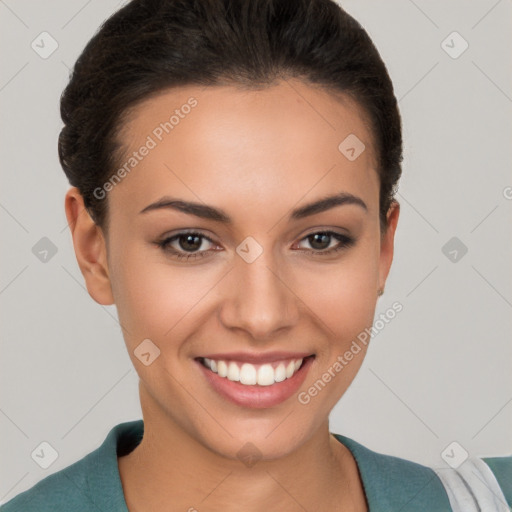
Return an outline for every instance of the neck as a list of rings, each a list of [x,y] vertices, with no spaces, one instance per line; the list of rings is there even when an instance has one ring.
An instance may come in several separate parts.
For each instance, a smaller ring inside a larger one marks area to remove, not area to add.
[[[144,437],[138,446],[129,454],[118,459],[118,465],[126,501],[130,512],[155,511],[181,511],[200,512],[204,510],[229,512],[242,509],[246,512],[266,510],[297,511],[324,509],[358,512],[367,510],[364,495],[357,471],[357,466],[349,450],[330,435],[327,421],[321,425],[309,440],[294,451],[276,460],[238,459],[228,458],[209,449],[158,409],[147,404],[143,407],[144,425]]]

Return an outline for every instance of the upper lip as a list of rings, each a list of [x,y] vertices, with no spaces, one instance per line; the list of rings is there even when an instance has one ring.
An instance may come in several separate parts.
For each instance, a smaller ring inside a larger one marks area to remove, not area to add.
[[[230,360],[250,363],[253,364],[257,364],[270,363],[275,361],[295,359],[302,359],[315,354],[308,352],[296,352],[274,351],[275,352],[261,353],[236,352],[209,354],[200,357],[216,360]]]

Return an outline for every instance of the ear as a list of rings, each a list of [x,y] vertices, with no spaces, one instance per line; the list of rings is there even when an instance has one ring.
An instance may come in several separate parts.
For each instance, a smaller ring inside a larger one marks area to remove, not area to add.
[[[399,216],[400,209],[400,205],[395,199],[391,204],[387,214],[387,230],[381,234],[381,245],[379,265],[379,289],[384,289],[387,277],[391,267],[394,251],[394,238]]]
[[[110,305],[114,303],[109,274],[106,242],[102,230],[92,219],[85,207],[82,195],[76,187],[72,187],[65,195],[65,210],[68,223],[71,231],[76,258],[81,271],[84,277],[87,289],[91,297],[98,303],[104,305]]]

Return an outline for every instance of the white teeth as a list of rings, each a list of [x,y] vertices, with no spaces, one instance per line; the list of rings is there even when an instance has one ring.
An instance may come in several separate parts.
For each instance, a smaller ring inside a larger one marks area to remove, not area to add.
[[[285,380],[286,378],[286,371],[284,363],[280,363],[275,370],[275,372],[274,376],[275,382],[281,382]]]
[[[240,371],[236,363],[232,362],[230,362],[228,366],[228,371],[227,376],[228,380],[235,381],[239,381],[240,379]]]
[[[244,363],[240,370],[240,382],[245,385],[255,385],[257,382],[257,374],[256,369],[253,365],[248,363]]]
[[[244,385],[252,385],[269,386],[283,381],[291,377],[298,371],[302,364],[303,359],[290,360],[287,364],[281,362],[276,366],[268,363],[258,366],[248,363],[237,363],[233,361],[227,362],[223,360],[216,361],[208,358],[203,358],[204,365],[219,376],[235,382],[239,382]]]
[[[295,365],[293,361],[290,361],[290,362],[286,368],[286,377],[289,378],[294,374],[295,369]]]
[[[270,364],[264,364],[258,369],[257,376],[257,384],[262,386],[266,386],[271,385],[275,383],[274,376],[274,370]]]
[[[223,361],[221,360],[217,362],[218,375],[221,377],[226,377],[228,372],[228,368],[226,363]]]

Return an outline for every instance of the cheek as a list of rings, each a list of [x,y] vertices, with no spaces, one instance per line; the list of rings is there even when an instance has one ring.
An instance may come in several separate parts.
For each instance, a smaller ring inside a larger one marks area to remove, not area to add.
[[[302,402],[309,401],[327,414],[344,394],[357,374],[364,360],[370,339],[366,330],[372,326],[376,304],[377,265],[373,258],[365,256],[362,251],[338,265],[334,265],[321,275],[310,276],[301,289],[305,302],[314,313],[311,317],[315,319],[316,324],[325,336],[325,343],[318,344],[317,361],[318,365],[315,373],[311,374],[299,397]]]
[[[347,328],[359,328],[364,329],[372,319],[376,303],[378,275],[378,261],[371,244],[354,251],[332,264],[311,266],[300,270],[300,279],[295,281],[301,285],[294,289],[307,306],[321,318],[334,333],[346,332]]]
[[[159,256],[152,257],[140,249],[131,250],[126,249],[113,277],[114,296],[120,321],[126,329],[128,336],[135,342],[141,338],[150,338],[161,339],[166,335],[170,335],[170,331],[193,309],[212,286],[211,277],[197,267],[187,269],[185,264],[182,268],[167,263]]]

